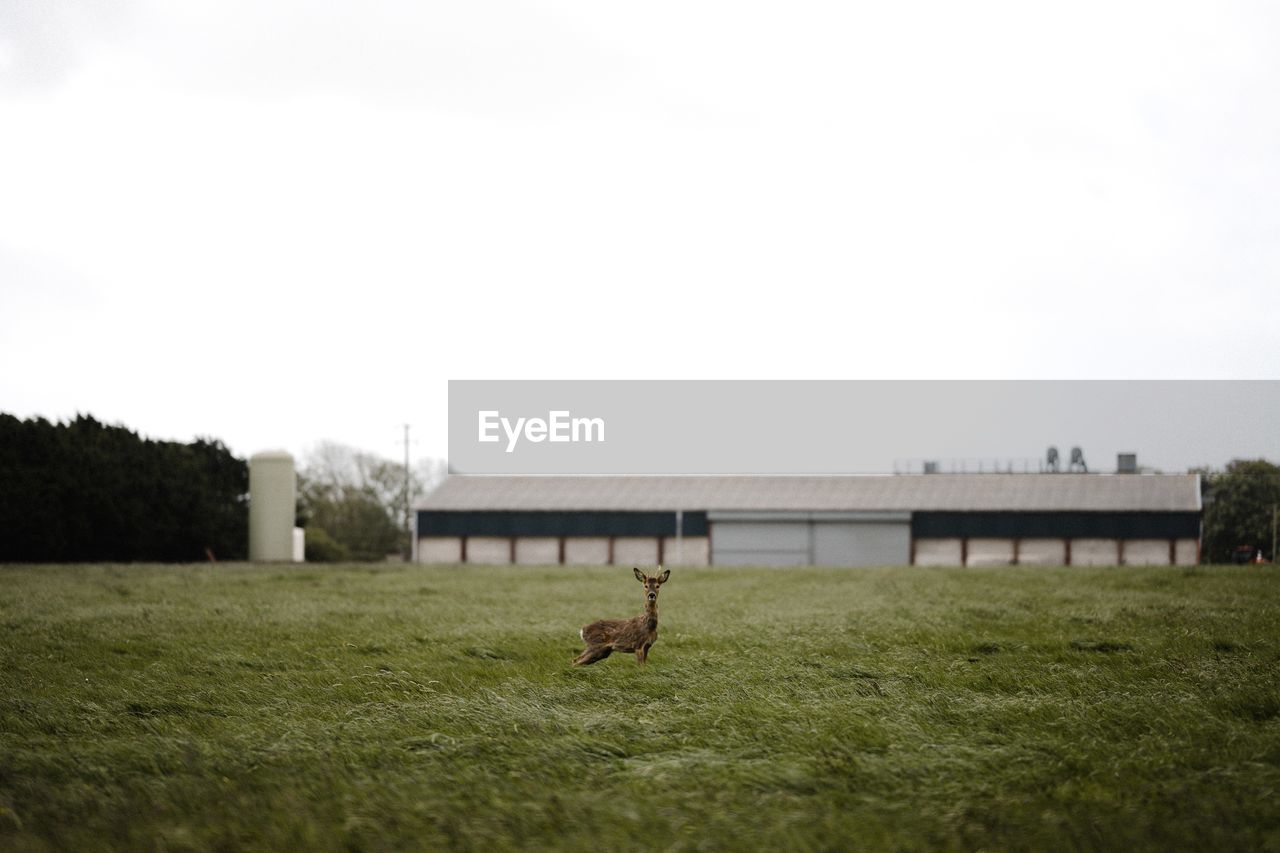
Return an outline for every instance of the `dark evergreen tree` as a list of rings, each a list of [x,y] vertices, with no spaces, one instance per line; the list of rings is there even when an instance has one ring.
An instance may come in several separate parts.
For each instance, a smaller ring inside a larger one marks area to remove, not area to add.
[[[146,440],[124,427],[105,425],[85,414],[66,424],[55,424],[41,418],[24,420],[0,413],[0,561],[188,561],[205,559],[207,551],[222,559],[243,559],[247,552],[247,465],[218,441],[201,439],[191,444]]]
[[[1272,552],[1273,514],[1280,501],[1280,467],[1267,460],[1233,460],[1224,471],[1200,471],[1205,498],[1202,556],[1205,563],[1229,563],[1236,549],[1246,546],[1255,551],[1261,549],[1272,562],[1276,557]]]

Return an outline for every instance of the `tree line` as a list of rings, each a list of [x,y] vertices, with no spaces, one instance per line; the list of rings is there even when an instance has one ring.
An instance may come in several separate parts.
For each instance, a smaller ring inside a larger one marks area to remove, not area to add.
[[[145,439],[125,427],[105,425],[85,414],[63,424],[39,418],[24,420],[0,413],[0,562],[156,561],[177,562],[207,559],[210,553],[221,559],[243,559],[247,552],[248,466],[217,440],[200,439],[189,444]]]
[[[87,414],[61,424],[38,418],[23,420],[0,412],[0,562],[158,561],[237,560],[247,556],[248,465],[217,440],[202,438],[188,444],[146,439],[123,426],[103,424]],[[411,546],[408,508],[445,476],[445,464],[438,460],[423,460],[407,473],[401,464],[339,444],[322,442],[309,452],[299,469],[297,523],[306,529],[308,561],[381,560],[392,554],[407,555]],[[1224,564],[1249,548],[1275,561],[1273,539],[1280,498],[1280,466],[1260,459],[1234,461],[1221,470],[1199,468],[1204,498],[1202,562]]]
[[[0,412],[0,562],[175,562],[246,559],[248,547],[248,465],[219,441],[202,438],[188,444],[147,439],[121,425],[106,425],[85,414],[63,424],[40,418],[24,420]],[[411,547],[407,509],[444,475],[444,462],[422,459],[407,475],[402,465],[335,443],[321,443],[309,453],[298,470],[297,525],[306,528],[307,558],[314,561],[383,560],[393,554],[407,555]]]

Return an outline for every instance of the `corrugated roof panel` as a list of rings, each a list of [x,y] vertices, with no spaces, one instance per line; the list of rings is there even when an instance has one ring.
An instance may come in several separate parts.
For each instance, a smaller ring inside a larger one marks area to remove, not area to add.
[[[649,510],[944,511],[1199,511],[1200,505],[1197,475],[1003,474],[940,474],[932,475],[838,476],[628,476],[545,477],[523,476],[451,476],[420,504],[420,508],[442,510]]]

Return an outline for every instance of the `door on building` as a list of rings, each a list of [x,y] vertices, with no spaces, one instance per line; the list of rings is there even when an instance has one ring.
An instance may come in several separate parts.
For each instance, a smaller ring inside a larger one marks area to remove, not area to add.
[[[908,513],[710,513],[712,564],[786,566],[813,565],[849,566],[906,565],[910,560],[910,517]]]

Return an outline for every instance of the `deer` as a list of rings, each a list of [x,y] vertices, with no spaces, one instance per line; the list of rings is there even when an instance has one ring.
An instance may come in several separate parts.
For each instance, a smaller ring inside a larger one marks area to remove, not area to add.
[[[588,665],[608,657],[614,651],[635,652],[637,664],[646,665],[649,650],[657,639],[658,614],[656,604],[659,589],[669,578],[670,570],[663,571],[659,565],[660,574],[650,577],[637,567],[633,567],[634,576],[645,586],[646,604],[644,613],[629,619],[601,619],[581,627],[579,634],[588,647],[573,662],[573,666]]]

